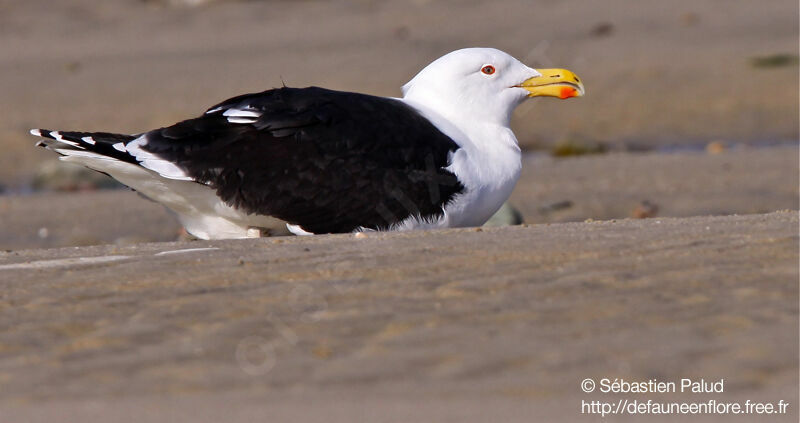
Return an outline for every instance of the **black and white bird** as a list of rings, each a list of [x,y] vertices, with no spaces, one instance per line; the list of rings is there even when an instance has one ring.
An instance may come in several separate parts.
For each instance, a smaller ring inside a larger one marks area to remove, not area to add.
[[[77,163],[106,174],[173,211],[190,234],[203,239],[240,238],[257,236],[277,219],[285,221],[290,231],[298,235],[376,230],[398,230],[478,226],[486,222],[508,198],[520,175],[521,156],[516,137],[509,126],[512,112],[526,98],[540,96],[566,98],[584,95],[584,87],[576,74],[564,69],[533,69],[500,50],[485,48],[468,48],[449,53],[428,65],[402,88],[403,98],[389,98],[317,88],[281,88],[234,97],[208,109],[202,116],[136,135],[32,129],[31,134],[45,138],[39,144],[60,154],[63,161]]]

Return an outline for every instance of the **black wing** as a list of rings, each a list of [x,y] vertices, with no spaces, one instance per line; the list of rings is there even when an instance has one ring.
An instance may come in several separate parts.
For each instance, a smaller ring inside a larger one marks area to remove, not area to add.
[[[142,149],[176,164],[192,179],[211,186],[226,203],[250,213],[271,215],[314,233],[350,232],[360,227],[382,229],[413,215],[431,218],[441,215],[445,204],[464,188],[452,173],[444,169],[448,164],[449,154],[457,149],[458,145],[412,108],[397,100],[311,87],[302,89],[282,88],[233,98],[213,107],[203,116],[147,133]]]

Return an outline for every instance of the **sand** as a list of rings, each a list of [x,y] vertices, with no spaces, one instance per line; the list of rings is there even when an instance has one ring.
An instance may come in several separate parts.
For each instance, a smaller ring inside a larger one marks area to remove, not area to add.
[[[770,416],[770,421],[797,421],[797,212],[746,216],[669,218],[384,234],[273,238],[259,240],[145,244],[24,251],[0,254],[3,300],[0,317],[6,328],[0,334],[0,410],[5,421],[46,421],[67,417],[79,421],[163,421],[165,416],[181,421],[249,421],[256,416],[307,421],[529,421],[544,418],[595,421],[600,417],[580,414],[581,400],[656,399],[668,401],[740,400],[793,402],[788,414]],[[585,394],[579,390],[580,380],[603,377],[671,381],[686,377],[725,381],[724,393],[647,395]],[[729,417],[717,415],[707,421],[728,421]]]

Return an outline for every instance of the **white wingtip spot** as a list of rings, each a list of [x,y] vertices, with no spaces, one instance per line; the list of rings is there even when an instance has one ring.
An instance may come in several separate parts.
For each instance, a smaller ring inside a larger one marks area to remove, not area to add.
[[[48,134],[52,137],[57,141],[66,144],[83,149],[83,147],[79,145],[79,143],[72,141],[64,139],[62,135],[61,135],[59,131],[52,131]]]
[[[112,145],[113,148],[121,152],[127,152],[125,145],[121,142],[119,142]]]
[[[39,129],[32,129],[29,131],[32,135],[41,137],[41,130]]]
[[[211,109],[205,112],[205,114],[211,114],[219,111],[223,109],[223,107],[218,107]]]
[[[93,145],[97,144],[96,143],[94,139],[90,136],[85,136],[87,137],[82,137],[81,139],[88,144]]]

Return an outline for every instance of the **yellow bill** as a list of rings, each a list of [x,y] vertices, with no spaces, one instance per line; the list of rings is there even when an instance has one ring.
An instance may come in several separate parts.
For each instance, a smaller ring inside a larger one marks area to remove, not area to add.
[[[561,99],[583,96],[585,93],[584,86],[578,77],[571,71],[564,69],[537,69],[541,76],[530,78],[518,86],[523,88],[529,92],[528,97],[545,96],[557,97]]]

